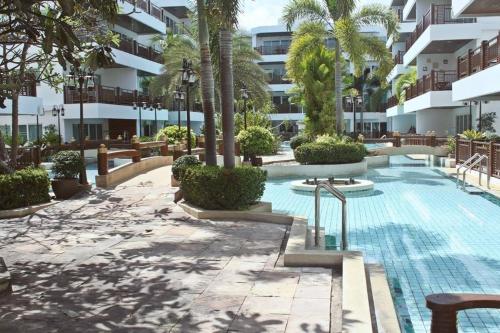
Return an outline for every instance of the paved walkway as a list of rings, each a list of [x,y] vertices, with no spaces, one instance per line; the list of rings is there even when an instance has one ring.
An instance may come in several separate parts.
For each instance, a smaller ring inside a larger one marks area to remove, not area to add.
[[[280,250],[287,231],[286,226],[247,222],[215,222],[195,220],[186,215],[172,202],[174,190],[168,186],[170,168],[161,168],[136,178],[111,191],[95,190],[92,195],[58,204],[23,219],[0,220],[0,256],[4,257],[13,277],[13,294],[0,297],[0,332],[198,332],[329,332],[332,282],[332,270],[317,268],[286,268],[281,265]],[[333,287],[339,283],[335,277]]]

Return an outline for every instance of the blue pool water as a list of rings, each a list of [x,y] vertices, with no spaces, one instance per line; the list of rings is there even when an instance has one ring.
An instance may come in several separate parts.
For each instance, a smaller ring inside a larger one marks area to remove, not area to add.
[[[405,332],[429,332],[431,314],[425,306],[425,294],[446,292],[500,293],[500,201],[490,196],[468,194],[457,189],[453,180],[442,176],[435,168],[427,166],[425,161],[410,159],[406,157],[391,157],[391,167],[368,170],[367,174],[358,178],[370,179],[376,183],[374,191],[348,196],[349,250],[363,250],[367,262],[381,263],[385,265],[401,324]],[[272,202],[274,210],[308,217],[310,225],[314,223],[314,198],[312,194],[290,190],[290,180],[268,180],[263,200]],[[500,310],[475,310],[462,312],[458,315],[460,332],[500,333]],[[321,220],[327,235],[339,237],[340,203],[326,194],[322,199]]]

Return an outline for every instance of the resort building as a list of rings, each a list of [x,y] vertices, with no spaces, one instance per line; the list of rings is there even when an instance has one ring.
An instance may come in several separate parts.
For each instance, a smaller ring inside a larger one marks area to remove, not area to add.
[[[500,123],[498,119],[491,127],[483,122],[481,126],[479,119],[494,118],[486,115],[496,111],[500,104],[494,101],[499,89],[494,84],[498,69],[494,66],[498,61],[498,48],[497,43],[500,27],[500,18],[493,15],[499,15],[497,5],[486,5],[492,1],[466,1],[393,0],[392,6],[401,18],[400,35],[398,41],[394,41],[391,35],[387,43],[395,59],[395,67],[387,79],[393,83],[393,94],[397,77],[415,67],[418,80],[406,89],[406,98],[398,103],[396,97],[389,98],[387,115],[391,120],[394,130],[408,132],[409,125],[413,125],[419,134],[434,130],[439,136],[454,135],[468,129],[496,131],[500,130]]]
[[[284,25],[278,25],[274,26],[265,26],[257,27],[251,30],[252,38],[252,46],[262,55],[262,59],[259,63],[269,76],[269,88],[272,100],[276,108],[276,113],[271,115],[273,126],[280,128],[280,132],[290,131],[290,134],[296,133],[304,119],[304,111],[302,107],[291,102],[291,96],[289,92],[293,85],[286,75],[285,64],[287,60],[287,55],[292,39],[292,32],[288,31]],[[363,122],[364,132],[378,134],[388,130],[385,112],[382,109],[377,112],[363,112]],[[348,132],[353,132],[354,128],[352,106],[344,106],[347,133]],[[385,31],[382,27],[376,26],[364,27],[364,33],[378,36],[382,39],[385,39]],[[357,104],[356,121],[359,131],[361,127],[361,106]],[[372,70],[378,66],[378,62],[368,59],[366,63],[366,67]],[[334,47],[333,40],[326,40],[325,42],[328,47]],[[292,126],[285,126],[284,122],[292,123]],[[351,72],[354,70],[351,65]]]
[[[94,81],[84,94],[84,107],[85,129],[88,139],[92,140],[108,138],[115,139],[120,136],[125,139],[135,135],[149,136],[154,134],[155,129],[161,128],[168,122],[176,124],[180,112],[181,121],[185,122],[187,112],[175,110],[169,113],[170,106],[161,104],[161,100],[151,98],[148,89],[149,80],[163,71],[161,48],[153,42],[153,37],[164,35],[169,31],[176,33],[182,33],[181,25],[189,24],[187,1],[119,0],[120,13],[115,24],[109,24],[109,29],[119,34],[121,38],[118,46],[112,48],[115,63],[110,68],[102,68],[96,71]],[[54,125],[61,133],[64,142],[79,140],[80,97],[77,88],[67,86],[61,87],[63,91],[56,91],[42,83],[28,87],[20,99],[20,108],[19,127],[22,141],[34,141],[48,125]],[[0,109],[0,130],[11,133],[11,102],[7,101],[7,109]],[[201,112],[191,112],[193,129],[199,131],[203,117]],[[64,112],[53,112],[54,107],[58,111],[64,108]]]

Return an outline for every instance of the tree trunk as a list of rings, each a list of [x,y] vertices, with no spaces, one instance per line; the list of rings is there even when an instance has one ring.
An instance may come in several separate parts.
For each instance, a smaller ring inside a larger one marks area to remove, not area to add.
[[[200,77],[201,83],[201,89],[202,105],[204,114],[205,130],[205,153],[206,165],[217,165],[216,150],[216,132],[214,115],[215,117],[215,93],[213,72],[209,42],[209,33],[206,14],[206,10],[204,0],[197,0],[199,36],[201,67],[201,73]]]
[[[227,168],[235,168],[235,156],[234,111],[234,94],[233,75],[232,52],[232,32],[223,28],[220,32],[220,74],[222,121],[223,131],[224,153],[224,166]]]
[[[17,93],[13,93],[12,96],[12,139],[11,150],[10,163],[11,167],[15,170],[17,166],[17,153],[19,142],[18,143],[19,129],[19,96]]]
[[[336,111],[336,131],[338,135],[343,134],[344,130],[344,118],[342,100],[342,68],[341,59],[342,55],[340,45],[337,39],[335,49],[335,77]]]

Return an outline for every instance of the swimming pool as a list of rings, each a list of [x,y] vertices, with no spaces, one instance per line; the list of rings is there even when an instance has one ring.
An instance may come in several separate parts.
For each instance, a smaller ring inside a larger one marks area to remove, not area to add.
[[[406,157],[391,157],[391,167],[372,169],[361,178],[375,181],[374,192],[348,195],[349,250],[363,250],[367,262],[384,263],[402,327],[407,332],[429,332],[431,314],[425,306],[425,296],[432,293],[451,292],[500,293],[500,204],[496,198],[484,195],[471,195],[456,189],[454,181],[441,175],[435,168],[427,166],[425,161],[410,159]],[[312,194],[290,190],[290,179],[284,180],[268,180],[263,200],[272,202],[274,210],[307,217],[312,225],[314,215],[314,198]],[[459,316],[461,332],[500,333],[500,310],[475,310],[462,312]],[[322,199],[321,220],[327,235],[338,237],[340,220],[340,203],[326,194]]]

